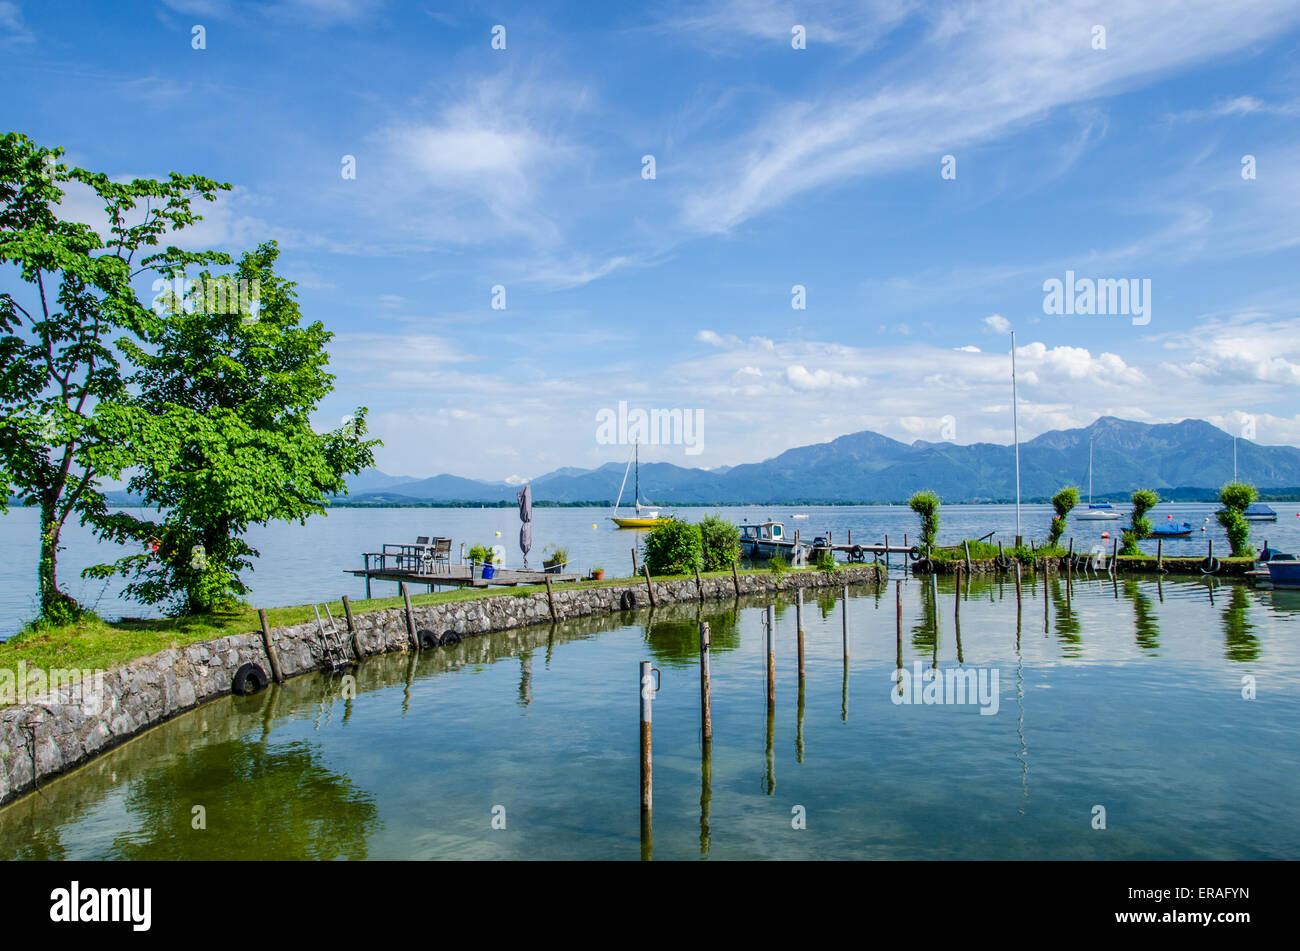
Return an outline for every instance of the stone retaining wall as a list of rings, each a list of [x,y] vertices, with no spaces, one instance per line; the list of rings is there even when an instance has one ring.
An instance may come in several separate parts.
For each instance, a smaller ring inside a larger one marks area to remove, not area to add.
[[[260,632],[221,637],[163,651],[106,672],[92,702],[82,702],[73,686],[53,691],[43,703],[29,702],[0,709],[0,805],[33,790],[36,784],[76,766],[163,721],[231,691],[233,676],[244,663],[255,663],[270,675],[271,667]],[[490,597],[412,608],[414,628],[470,636],[550,622],[553,616],[546,592],[523,594],[505,593]],[[704,579],[699,589],[694,578],[653,582],[656,604],[730,598],[743,594],[877,582],[886,577],[883,565],[842,566],[837,572],[789,572],[782,575],[756,574]],[[643,583],[554,590],[555,617],[560,620],[619,612],[625,592],[632,592],[637,607],[649,607],[648,587]],[[412,649],[404,608],[355,615],[355,641],[362,657]],[[320,669],[321,653],[315,621],[271,630],[271,640],[285,678]]]

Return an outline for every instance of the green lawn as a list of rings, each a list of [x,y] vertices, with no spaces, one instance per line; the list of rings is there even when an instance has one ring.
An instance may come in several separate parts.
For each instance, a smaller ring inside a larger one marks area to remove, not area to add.
[[[260,631],[260,623],[255,609],[248,608],[232,612],[148,620],[128,619],[111,622],[92,617],[70,625],[32,627],[0,644],[0,668],[15,670],[21,659],[30,667],[46,669],[67,668],[107,670],[171,647],[179,647],[225,635]],[[410,595],[413,605],[428,605],[496,597],[525,597],[546,590],[544,584],[509,588],[463,589]],[[281,627],[315,620],[311,605],[266,609],[271,627]],[[558,583],[554,590],[608,587],[644,584],[644,577]],[[354,615],[402,607],[401,596],[351,601]],[[343,626],[343,607],[338,600],[329,603],[336,620]],[[731,571],[702,573],[704,578],[731,577]],[[742,575],[771,574],[765,569],[741,570]],[[654,581],[680,580],[682,576],[655,576]],[[790,571],[814,570],[801,568]]]

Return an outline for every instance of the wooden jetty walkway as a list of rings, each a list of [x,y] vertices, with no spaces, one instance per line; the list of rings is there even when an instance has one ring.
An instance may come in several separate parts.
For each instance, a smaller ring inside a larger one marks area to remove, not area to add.
[[[426,584],[432,592],[436,584],[479,588],[539,584],[569,582],[581,580],[581,575],[543,571],[511,569],[495,567],[492,579],[481,578],[481,568],[471,563],[452,564],[443,562],[430,563],[415,558],[386,551],[363,553],[364,565],[363,569],[349,569],[345,572],[365,579],[367,599],[371,598],[371,580],[376,580],[410,584]]]

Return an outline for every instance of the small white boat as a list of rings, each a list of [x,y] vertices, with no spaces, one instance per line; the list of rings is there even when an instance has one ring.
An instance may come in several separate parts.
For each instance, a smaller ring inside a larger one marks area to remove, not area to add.
[[[742,557],[752,561],[767,559],[779,553],[791,564],[803,563],[813,547],[801,541],[797,546],[794,540],[785,537],[783,524],[774,520],[756,524],[741,524],[740,529],[740,549]]]
[[[1087,509],[1074,514],[1076,521],[1105,521],[1118,520],[1120,516],[1109,503],[1093,503],[1093,454],[1092,443],[1090,440],[1089,465],[1089,500]]]

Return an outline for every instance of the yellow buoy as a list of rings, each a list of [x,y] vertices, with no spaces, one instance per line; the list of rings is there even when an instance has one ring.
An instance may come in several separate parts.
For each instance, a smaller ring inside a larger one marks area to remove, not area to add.
[[[498,531],[494,533],[496,537],[500,537],[502,532]]]

